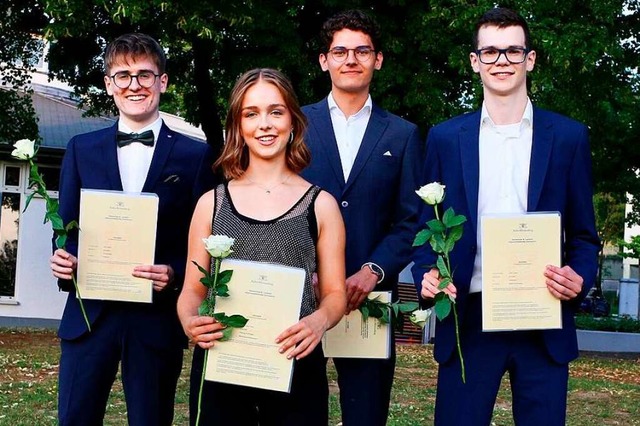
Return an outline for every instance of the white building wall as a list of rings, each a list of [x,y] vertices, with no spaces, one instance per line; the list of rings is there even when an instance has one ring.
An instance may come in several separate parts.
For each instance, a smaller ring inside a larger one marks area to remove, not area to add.
[[[15,298],[11,300],[0,300],[0,317],[13,318],[32,318],[60,320],[68,293],[58,291],[57,280],[52,276],[49,266],[49,259],[51,255],[51,223],[42,224],[45,211],[45,202],[40,198],[33,198],[27,211],[23,212],[26,197],[23,194],[19,227],[19,238],[17,258]]]
[[[623,278],[638,278],[637,274],[637,270],[639,262],[637,258],[623,258]],[[636,225],[630,226],[626,225],[624,232],[624,239],[626,242],[630,242],[632,237],[640,234],[640,226]],[[631,204],[627,202],[625,209],[625,218],[631,211]]]

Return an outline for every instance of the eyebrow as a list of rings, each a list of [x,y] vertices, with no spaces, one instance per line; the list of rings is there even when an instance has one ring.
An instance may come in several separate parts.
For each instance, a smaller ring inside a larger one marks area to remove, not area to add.
[[[270,110],[271,109],[279,107],[286,108],[288,107],[284,104],[271,104],[267,106]],[[247,107],[243,107],[242,110],[251,109],[259,109],[259,107],[257,106],[245,106]]]
[[[490,46],[483,47],[479,47],[478,50],[491,49],[503,49],[493,45],[488,45]],[[506,47],[505,48],[505,49],[516,48],[522,49],[526,49],[527,48],[522,45],[510,45]]]

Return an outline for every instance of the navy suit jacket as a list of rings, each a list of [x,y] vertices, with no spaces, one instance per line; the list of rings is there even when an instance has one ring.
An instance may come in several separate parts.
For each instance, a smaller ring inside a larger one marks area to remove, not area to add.
[[[173,282],[163,292],[153,292],[153,304],[111,302],[82,299],[90,321],[93,325],[107,306],[133,313],[137,316],[136,324],[127,324],[145,331],[139,334],[156,346],[186,344],[186,339],[177,318],[176,301],[183,283],[186,260],[189,225],[195,205],[202,194],[214,186],[215,180],[212,170],[213,154],[208,144],[199,142],[173,131],[163,124],[157,142],[148,174],[142,190],[159,195],[159,206],[156,241],[155,264],[166,264],[171,266],[175,273]],[[69,143],[62,163],[59,198],[61,216],[65,224],[79,219],[80,188],[123,191],[117,160],[116,126],[73,137]],[[64,339],[74,339],[84,334],[87,329],[72,285],[69,294],[59,329],[59,336]],[[77,255],[77,232],[72,232],[65,247],[72,255]]]
[[[543,336],[549,354],[556,362],[565,363],[577,357],[578,353],[574,319],[574,314],[580,302],[595,282],[599,242],[595,228],[593,204],[591,161],[587,127],[566,117],[533,107],[533,136],[527,202],[528,211],[558,211],[561,215],[564,238],[562,242],[562,265],[570,265],[585,281],[580,296],[569,302],[562,302],[562,329],[544,331]],[[479,180],[479,135],[481,112],[477,111],[454,118],[434,127],[429,133],[423,183],[439,182],[447,186],[443,209],[451,207],[458,213],[467,216],[462,239],[458,241],[451,254],[451,264],[454,269],[454,282],[457,288],[457,308],[462,322],[476,253],[477,215]],[[455,335],[452,314],[436,326],[435,357],[439,363],[449,359],[455,347]],[[417,289],[420,294],[422,277],[435,263],[436,258],[428,243],[415,251],[413,273]],[[423,225],[434,216],[433,207],[424,205],[420,220]]]
[[[346,229],[346,272],[348,277],[358,271],[365,262],[374,262],[385,270],[385,280],[377,286],[376,290],[392,290],[396,297],[398,273],[410,262],[411,246],[416,230],[420,200],[414,192],[417,188],[423,162],[423,146],[417,127],[413,124],[380,108],[374,102],[368,125],[347,182],[345,181],[326,97],[321,102],[303,107],[303,111],[308,118],[309,124],[305,141],[311,151],[311,164],[301,173],[304,178],[329,192],[339,202]]]

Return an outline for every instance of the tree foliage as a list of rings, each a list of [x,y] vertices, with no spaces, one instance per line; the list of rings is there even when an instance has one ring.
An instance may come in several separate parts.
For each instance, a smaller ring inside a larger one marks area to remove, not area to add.
[[[372,96],[382,106],[418,124],[425,134],[433,124],[480,106],[482,92],[479,80],[472,72],[469,63],[470,42],[475,20],[496,2],[487,0],[358,0],[286,1],[222,0],[214,2],[197,2],[177,0],[151,0],[144,2],[129,0],[45,0],[46,12],[52,19],[47,33],[55,41],[50,54],[51,66],[57,76],[73,83],[91,106],[99,110],[112,105],[96,94],[102,86],[103,71],[100,56],[106,42],[126,31],[143,31],[155,36],[168,51],[170,62],[169,72],[174,88],[164,105],[196,124],[202,124],[210,144],[221,147],[222,121],[230,88],[239,74],[252,67],[277,67],[292,79],[302,104],[317,101],[330,91],[330,80],[318,67],[318,55],[321,50],[316,38],[323,21],[333,13],[349,8],[359,8],[374,15],[382,27],[384,62],[372,85]],[[536,67],[529,77],[531,99],[539,106],[557,111],[587,124],[590,129],[596,189],[619,197],[627,191],[640,201],[640,180],[636,174],[640,163],[640,115],[638,111],[640,83],[637,71],[640,55],[640,0],[507,0],[500,5],[517,9],[529,21],[537,57]]]
[[[0,109],[3,113],[0,117],[0,142],[9,143],[22,138],[36,139],[38,135],[37,121],[31,100],[29,86],[30,80],[29,76],[42,53],[42,43],[33,35],[41,33],[46,22],[44,18],[42,7],[34,0],[3,0],[3,7],[0,11],[0,64]]]

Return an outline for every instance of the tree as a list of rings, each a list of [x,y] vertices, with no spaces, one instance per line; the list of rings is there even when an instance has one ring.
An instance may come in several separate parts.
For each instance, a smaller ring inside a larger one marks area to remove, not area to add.
[[[349,8],[360,8],[374,15],[380,23],[384,37],[384,63],[372,86],[373,98],[384,107],[418,124],[425,134],[431,126],[460,113],[476,108],[481,104],[481,84],[469,66],[470,41],[475,20],[494,4],[494,0],[358,0],[286,1],[222,0],[215,2],[185,2],[177,0],[114,0],[108,4],[101,0],[46,0],[46,10],[52,20],[47,33],[55,39],[50,55],[51,66],[56,76],[71,82],[95,110],[112,103],[97,98],[95,87],[103,87],[100,55],[106,42],[126,31],[144,31],[156,37],[169,50],[171,79],[175,88],[168,104],[194,124],[202,124],[209,142],[217,148],[221,146],[222,123],[230,87],[241,72],[256,66],[279,68],[291,78],[303,104],[323,98],[330,89],[329,80],[318,67],[318,55],[322,48],[316,39],[322,23],[330,14]],[[640,163],[640,115],[638,111],[640,84],[637,67],[640,62],[640,0],[506,0],[501,5],[517,9],[530,23],[537,60],[536,68],[529,77],[531,98],[539,106],[563,113],[587,124],[590,128],[596,189],[619,197],[627,191],[640,200],[640,180],[636,174]],[[634,208],[640,212],[639,200]]]
[[[42,33],[45,23],[42,6],[35,1],[15,0],[3,0],[3,11],[0,11],[0,61],[0,109],[3,113],[0,117],[0,143],[11,143],[22,138],[36,139],[38,135],[37,122],[31,100],[29,87],[30,79],[29,74],[42,54],[42,41],[37,35]]]

